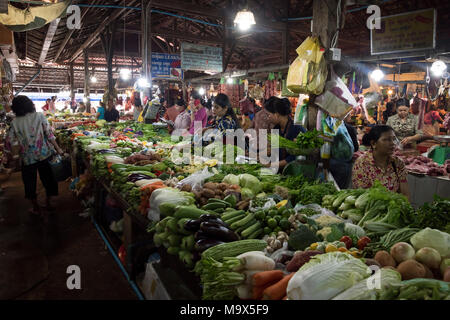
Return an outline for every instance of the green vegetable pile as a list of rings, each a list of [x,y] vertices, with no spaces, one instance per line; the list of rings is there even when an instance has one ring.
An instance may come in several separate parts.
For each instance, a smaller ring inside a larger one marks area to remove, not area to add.
[[[293,204],[299,203],[304,205],[311,204],[321,204],[324,196],[329,195],[335,194],[337,191],[333,183],[316,183],[311,185],[309,184],[305,184],[298,190],[291,190],[289,193],[290,199]]]
[[[295,141],[292,141],[280,136],[276,135],[275,136],[269,135],[270,142],[274,139],[279,139],[279,148],[282,148],[296,150],[307,150],[320,148],[324,143],[323,139],[319,137],[320,132],[316,130],[312,130],[305,133],[301,133],[296,137]]]
[[[426,203],[421,207],[417,211],[417,215],[416,220],[411,226],[419,228],[423,228],[428,227],[434,229],[438,229],[445,232],[450,233],[450,200],[446,199],[439,198],[438,196],[435,196],[435,200],[431,203]]]
[[[382,291],[378,300],[450,300],[450,283],[438,280],[418,278],[419,279],[414,279],[400,282],[400,284],[395,284]]]

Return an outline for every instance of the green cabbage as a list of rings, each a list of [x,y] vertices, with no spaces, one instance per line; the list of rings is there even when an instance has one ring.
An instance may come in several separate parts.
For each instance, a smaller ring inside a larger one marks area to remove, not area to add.
[[[248,188],[252,190],[253,194],[257,194],[261,192],[262,190],[262,185],[260,181],[254,176],[250,174],[241,174],[237,177],[239,177],[239,184],[241,188]]]
[[[247,188],[242,188],[241,190],[241,194],[242,200],[253,199],[255,196],[255,194],[253,193],[251,189]]]
[[[331,300],[377,300],[379,295],[381,291],[390,287],[397,284],[401,284],[401,275],[397,271],[388,269],[379,269],[376,273],[368,278],[361,281],[350,288],[339,294]]]
[[[239,177],[237,175],[231,174],[229,174],[225,176],[222,181],[224,183],[235,185],[239,185]]]
[[[287,291],[287,296],[289,300],[329,300],[345,290],[351,287],[362,280],[370,276],[370,269],[359,259],[353,257],[349,254],[340,252],[333,252],[314,256],[310,261],[301,267],[291,279],[288,284]]]
[[[366,235],[364,229],[359,226],[355,225],[351,223],[345,223],[345,225],[344,230],[346,234],[348,234],[356,236],[358,238],[360,238]]]
[[[437,229],[425,228],[417,233],[411,237],[410,241],[416,251],[424,247],[430,247],[435,249],[439,252],[441,256],[445,257],[450,255],[450,235]]]

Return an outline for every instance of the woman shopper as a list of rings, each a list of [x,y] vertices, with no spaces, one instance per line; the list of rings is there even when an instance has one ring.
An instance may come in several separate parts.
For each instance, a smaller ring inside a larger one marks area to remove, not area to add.
[[[266,105],[265,107],[269,114],[269,121],[274,125],[274,129],[278,129],[280,132],[280,136],[292,141],[294,141],[301,132],[306,132],[306,129],[299,125],[295,125],[293,120],[291,116],[292,112],[290,101],[286,98],[282,99],[277,98],[273,102]],[[290,162],[292,162],[297,157],[289,154],[286,149],[279,149],[278,163],[269,165],[273,166],[277,166],[281,170]]]
[[[215,97],[212,109],[213,114],[215,118],[213,122],[211,127],[217,130],[222,136],[226,136],[226,130],[235,130],[240,128],[240,123],[233,109],[229,100],[228,96],[222,93],[220,93]]]
[[[176,103],[176,106],[178,114],[175,119],[173,127],[173,131],[177,134],[180,135],[184,133],[190,128],[191,122],[191,117],[187,109],[187,108],[186,104],[184,100],[180,98]]]
[[[417,129],[419,124],[417,116],[409,113],[409,102],[405,99],[399,99],[396,104],[397,108],[397,114],[388,118],[386,125],[390,126],[394,131],[402,146],[405,147],[410,146],[411,144],[421,140],[423,134],[422,130]]]
[[[98,106],[97,111],[96,116],[98,120],[105,120],[105,110],[106,112],[105,104],[101,101],[100,100],[99,107]]]
[[[363,145],[370,147],[371,149],[357,159],[353,168],[352,177],[353,189],[361,188],[366,189],[372,187],[373,183],[377,180],[389,190],[393,192],[401,193],[409,198],[409,192],[407,180],[407,172],[405,168],[405,164],[399,159],[393,156],[396,146],[396,136],[392,127],[385,125],[377,125],[372,128],[369,133],[365,134],[363,138]]]
[[[32,207],[29,213],[38,215],[41,214],[41,209],[38,203],[36,191],[37,175],[38,171],[42,183],[46,191],[46,207],[51,210],[51,197],[58,195],[58,184],[54,176],[49,162],[55,153],[62,155],[63,151],[58,145],[46,117],[41,113],[37,113],[33,103],[27,96],[16,96],[12,102],[12,110],[17,117],[12,121],[11,126],[6,138],[5,151],[11,153],[14,146],[19,146],[22,165],[22,178],[25,190],[25,197],[30,200]]]
[[[201,125],[201,130],[206,127],[208,118],[207,111],[207,110],[203,105],[201,101],[201,97],[198,93],[194,92],[193,92],[192,96],[191,96],[189,105],[191,120],[190,128],[189,129],[189,133],[194,136],[195,125]]]

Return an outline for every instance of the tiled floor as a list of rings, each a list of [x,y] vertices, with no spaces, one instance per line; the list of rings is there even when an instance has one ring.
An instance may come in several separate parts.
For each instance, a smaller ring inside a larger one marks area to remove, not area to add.
[[[79,216],[81,208],[79,202],[68,189],[68,182],[61,182],[59,186],[60,194],[55,200],[55,205],[57,209],[49,219],[48,224],[44,224],[42,220],[33,218],[27,213],[30,204],[23,198],[23,187],[20,173],[14,173],[8,182],[4,183],[5,191],[0,197],[0,300],[9,299],[32,300],[83,300],[108,299],[135,300],[137,297],[103,242],[89,218],[84,218]],[[81,275],[81,289],[68,290],[67,285],[67,279],[71,274],[67,274],[67,268],[71,265],[76,265],[80,267]],[[43,202],[45,193],[39,182],[39,198]]]

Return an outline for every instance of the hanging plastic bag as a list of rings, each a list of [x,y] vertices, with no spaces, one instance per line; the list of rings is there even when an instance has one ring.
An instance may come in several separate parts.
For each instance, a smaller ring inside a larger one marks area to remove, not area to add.
[[[307,104],[304,104],[297,107],[295,113],[294,124],[299,125],[301,125],[305,127],[307,122]]]
[[[204,181],[209,178],[215,175],[214,174],[214,173],[209,172],[208,167],[206,167],[202,170],[196,172],[184,179],[179,182],[178,186],[182,186],[188,184],[191,186],[192,190],[195,190],[200,189]]]
[[[339,127],[333,141],[331,148],[331,158],[339,160],[348,161],[352,159],[354,151],[354,147],[353,142],[344,123],[342,123]]]
[[[297,57],[291,65],[290,65],[287,78],[287,88],[291,91],[295,93],[300,93],[304,92],[304,77],[306,76],[308,67],[308,62],[298,57]]]
[[[333,72],[331,80],[326,83],[325,88],[325,92],[316,98],[315,103],[328,113],[331,116],[335,118],[342,119],[355,107],[358,105],[355,99],[350,92],[342,80]]]
[[[309,94],[313,94],[317,95],[322,93],[325,86],[327,75],[328,77],[328,71],[326,61],[323,57],[318,64],[310,62],[308,70],[308,76],[307,91]]]

